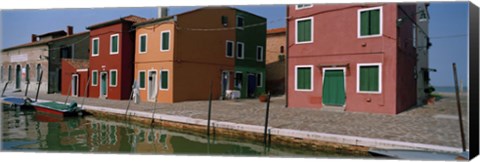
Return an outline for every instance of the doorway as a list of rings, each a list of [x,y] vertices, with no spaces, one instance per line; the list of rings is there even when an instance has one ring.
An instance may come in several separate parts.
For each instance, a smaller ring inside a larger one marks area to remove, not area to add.
[[[78,97],[78,92],[79,94],[78,90],[79,82],[79,78],[78,74],[74,74],[72,75],[71,86],[72,91],[71,95],[77,97]]]
[[[251,98],[255,97],[255,93],[257,85],[256,81],[257,79],[256,80],[256,75],[252,73],[249,73],[248,75],[247,92],[248,97]]]
[[[344,106],[345,104],[346,95],[345,80],[345,68],[324,68],[323,71],[323,76],[322,97],[322,102],[324,105],[335,106]]]
[[[221,95],[224,97],[226,97],[227,93],[226,92],[229,88],[229,81],[230,75],[228,71],[224,71],[222,72],[221,81]]]
[[[101,72],[100,75],[100,98],[106,98],[108,94],[107,93],[107,72]]]
[[[157,89],[157,72],[155,71],[149,71],[148,76],[148,100],[150,101],[154,101],[156,96],[155,97],[155,92],[158,92],[156,91]]]
[[[20,89],[21,79],[21,67],[22,66],[18,65],[16,67],[16,82],[15,87],[16,89]]]

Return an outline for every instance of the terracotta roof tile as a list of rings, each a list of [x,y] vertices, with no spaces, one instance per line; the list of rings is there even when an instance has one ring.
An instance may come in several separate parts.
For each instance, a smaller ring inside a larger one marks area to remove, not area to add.
[[[87,59],[62,59],[65,61],[70,64],[70,65],[76,69],[85,69],[89,68],[89,60]]]
[[[273,28],[275,29],[271,29],[267,30],[267,34],[272,34],[285,33],[286,32],[286,28]]]
[[[3,49],[2,51],[6,51],[20,48],[27,47],[35,46],[40,45],[47,44],[47,43],[59,40],[66,38],[72,37],[75,36],[89,33],[87,30],[86,32],[82,32],[70,35],[66,35],[66,36],[59,37],[49,40],[44,40],[40,41],[32,42],[27,43],[15,46]]]

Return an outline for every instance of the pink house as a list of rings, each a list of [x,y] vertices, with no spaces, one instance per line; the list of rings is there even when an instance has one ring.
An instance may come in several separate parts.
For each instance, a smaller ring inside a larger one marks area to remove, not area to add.
[[[342,111],[396,114],[416,105],[416,51],[414,37],[414,30],[422,30],[416,26],[416,4],[399,4],[389,3],[387,4],[352,4],[330,5],[314,5],[310,4],[292,5],[288,7],[287,14],[289,18],[287,23],[288,41],[288,75],[287,106],[293,108],[305,107],[309,108],[330,109]]]

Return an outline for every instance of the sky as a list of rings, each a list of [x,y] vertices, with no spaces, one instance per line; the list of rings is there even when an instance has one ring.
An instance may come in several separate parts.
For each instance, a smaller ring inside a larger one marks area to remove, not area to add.
[[[1,48],[5,48],[29,42],[31,38],[31,34],[40,34],[60,30],[66,30],[67,25],[74,26],[74,33],[85,31],[87,26],[98,23],[118,18],[132,14],[148,18],[153,18],[157,16],[157,7],[145,7],[143,8],[106,8],[84,9],[59,9],[15,10],[1,10],[1,17],[2,32],[1,37]],[[456,62],[459,79],[463,81],[465,86],[467,83],[467,42],[468,3],[462,2],[434,2],[429,6],[430,14],[430,27],[429,27],[432,45],[430,49],[430,55],[429,60],[431,68],[437,69],[437,72],[431,72],[431,84],[435,86],[453,86],[452,62]],[[285,27],[286,10],[284,5],[258,5],[256,6],[233,6],[235,7],[261,16],[267,18],[267,29]],[[195,9],[200,7],[169,7],[169,15],[177,14]]]

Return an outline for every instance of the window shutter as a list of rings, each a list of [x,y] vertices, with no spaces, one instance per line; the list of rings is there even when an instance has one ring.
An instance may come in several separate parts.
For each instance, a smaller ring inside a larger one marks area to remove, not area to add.
[[[118,36],[114,36],[113,38],[112,36],[112,52],[118,52]]]
[[[96,39],[95,41],[94,39],[93,48],[93,52],[94,54],[98,54],[98,39]]]
[[[139,74],[140,80],[139,78],[140,81],[140,85],[139,83],[140,88],[145,88],[145,72],[140,72],[140,76]]]
[[[359,13],[361,14],[360,27],[361,36],[368,35],[369,35],[369,12],[367,11],[366,11]]]
[[[116,84],[117,78],[116,73],[117,75],[116,71],[112,71],[111,76],[112,80],[111,78],[111,85],[115,86]]]
[[[373,10],[369,11],[370,13],[370,33],[368,34],[372,35],[375,35],[380,34],[380,10]]]
[[[140,42],[141,40],[140,46],[140,50],[141,52],[145,52],[146,50],[146,36],[141,36]]]
[[[97,85],[97,80],[98,82],[97,76],[98,78],[97,74],[98,75],[96,71],[91,74],[93,75],[92,78],[93,80],[92,81],[94,85]]]
[[[162,71],[161,74],[161,85],[162,89],[167,89],[168,87],[168,72],[164,71]]]
[[[169,32],[164,32],[162,35],[162,50],[168,50],[169,48],[169,34],[170,36]]]
[[[297,42],[301,42],[305,39],[304,36],[304,32],[305,28],[304,30],[304,25],[303,21],[298,21],[297,24],[297,29],[298,27],[297,32]]]
[[[311,26],[311,22],[312,24],[311,20],[308,20],[304,22],[304,39],[305,37],[304,41],[311,41],[311,31],[312,33],[311,29],[312,31]]]

